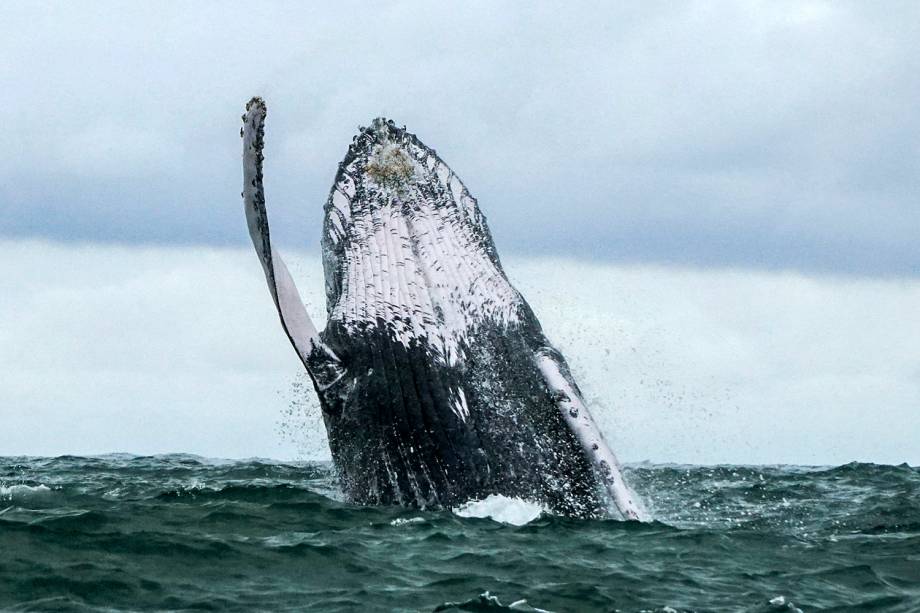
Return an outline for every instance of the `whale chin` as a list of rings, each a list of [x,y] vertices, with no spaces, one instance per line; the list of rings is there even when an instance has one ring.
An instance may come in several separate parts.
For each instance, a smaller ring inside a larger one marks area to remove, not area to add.
[[[346,493],[354,502],[438,508],[497,494],[532,500],[567,515],[600,517],[615,513],[634,520],[644,517],[637,496],[626,486],[617,462],[591,416],[561,354],[548,342],[532,310],[504,273],[484,216],[461,180],[440,157],[406,129],[380,118],[356,135],[339,167],[326,205],[322,239],[328,318],[322,333],[312,324],[281,258],[271,244],[263,191],[262,154],[266,108],[262,99],[252,99],[244,116],[244,203],[251,236],[286,333],[313,380],[320,400],[333,459]]]

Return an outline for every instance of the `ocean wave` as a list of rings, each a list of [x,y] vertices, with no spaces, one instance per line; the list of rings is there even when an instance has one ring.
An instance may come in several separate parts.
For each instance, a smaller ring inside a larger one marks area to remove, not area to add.
[[[48,495],[53,490],[44,484],[34,485],[15,484],[13,485],[0,485],[0,501],[11,501],[15,499],[25,499]]]
[[[661,466],[646,464],[628,467],[629,478],[650,504],[657,521],[646,523],[576,519],[551,515],[534,503],[495,495],[448,511],[356,506],[343,501],[329,464],[273,463],[267,460],[215,461],[189,456],[119,456],[89,458],[0,458],[0,552],[0,609],[93,611],[218,609],[299,611],[404,610],[658,611],[731,610],[767,612],[848,609],[863,606],[906,611],[920,596],[920,471],[909,467],[852,464],[841,467]]]

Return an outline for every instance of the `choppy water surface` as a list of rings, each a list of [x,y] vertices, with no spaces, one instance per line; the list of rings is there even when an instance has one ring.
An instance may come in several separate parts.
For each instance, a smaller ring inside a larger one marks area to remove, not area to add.
[[[455,513],[355,507],[339,500],[330,466],[262,461],[226,462],[179,455],[152,457],[110,456],[94,458],[0,458],[0,610],[387,610],[720,611],[920,610],[920,468],[858,464],[826,469],[793,467],[706,467],[638,465],[627,470],[633,484],[645,497],[657,521],[649,524],[574,520],[548,516],[521,502],[494,500]]]

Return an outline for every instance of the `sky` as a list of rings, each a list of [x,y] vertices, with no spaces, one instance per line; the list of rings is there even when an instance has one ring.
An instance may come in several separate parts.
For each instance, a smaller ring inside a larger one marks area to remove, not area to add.
[[[309,311],[321,324],[323,308],[318,250],[322,209],[337,166],[358,127],[383,114],[410,128],[450,164],[478,199],[510,275],[567,356],[615,450],[628,461],[836,464],[854,460],[920,463],[920,247],[920,116],[915,112],[920,93],[920,5],[913,3],[800,2],[570,3],[335,3],[178,3],[164,4],[7,2],[0,25],[0,96],[5,118],[0,142],[0,454],[189,452],[222,457],[327,457],[318,410],[278,323],[247,237],[240,199],[240,112],[253,94],[268,100],[266,179],[273,237],[292,262]]]
[[[918,189],[920,185],[920,48],[916,31],[920,10],[917,2],[801,2],[492,3],[283,3],[80,3],[6,2],[0,30],[0,94],[6,118],[0,150],[0,236],[125,243],[244,245],[237,205],[240,112],[249,96],[262,94],[269,104],[266,172],[278,238],[314,250],[324,202],[335,170],[358,126],[384,114],[413,131],[442,155],[480,200],[503,251],[627,262],[647,262],[915,277],[920,270]]]
[[[511,280],[527,297],[552,341],[564,352],[595,416],[615,452],[628,462],[837,464],[862,461],[920,464],[920,371],[919,280],[829,278],[782,273],[597,263],[554,257],[507,256],[503,262]],[[187,452],[214,457],[329,458],[320,413],[307,379],[279,324],[255,253],[245,247],[78,246],[40,241],[0,242],[0,296],[12,285],[19,298],[0,302],[0,406],[5,410],[0,455],[30,455]],[[286,256],[310,314],[319,320],[324,306],[322,266],[310,251],[289,251]]]

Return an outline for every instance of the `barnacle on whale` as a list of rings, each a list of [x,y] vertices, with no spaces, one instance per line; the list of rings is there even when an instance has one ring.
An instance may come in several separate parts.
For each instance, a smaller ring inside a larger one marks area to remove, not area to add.
[[[396,143],[384,143],[375,147],[366,167],[367,174],[379,184],[383,186],[398,189],[404,187],[412,178],[414,174],[414,165],[407,155]]]

